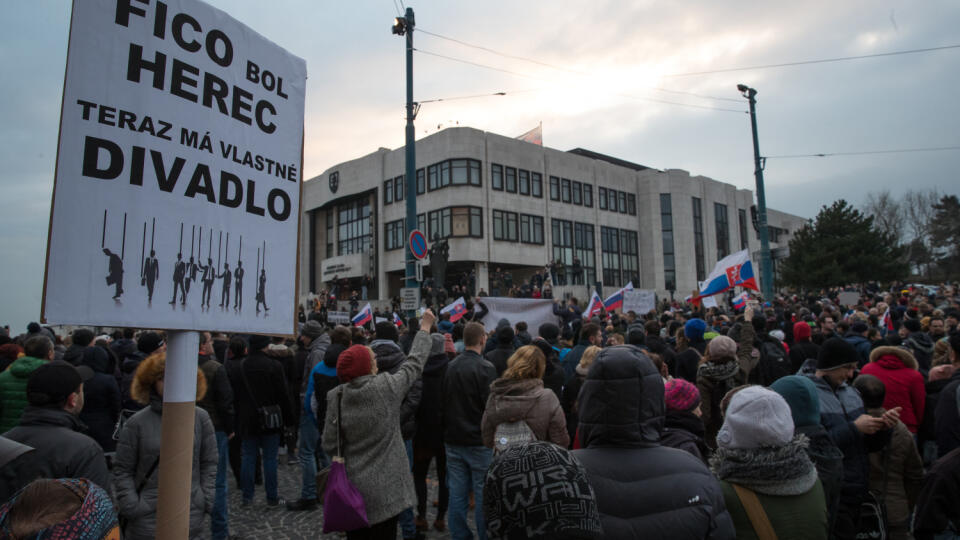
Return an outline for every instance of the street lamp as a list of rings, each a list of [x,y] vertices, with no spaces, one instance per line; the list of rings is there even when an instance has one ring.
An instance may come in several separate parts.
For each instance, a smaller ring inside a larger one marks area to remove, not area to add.
[[[762,293],[765,301],[773,301],[773,279],[772,262],[769,244],[769,234],[768,230],[763,173],[763,161],[760,155],[758,139],[755,104],[757,91],[743,84],[738,84],[737,89],[749,101],[755,163],[755,172],[759,229],[761,245],[761,283]]]
[[[406,99],[405,157],[406,207],[406,237],[417,227],[416,182],[415,133],[414,122],[417,106],[413,100],[413,32],[415,24],[414,10],[407,6],[404,16],[395,18],[391,30],[393,34],[406,37]],[[409,246],[406,246],[405,261],[405,286],[409,288],[418,287],[416,265],[416,261]],[[407,314],[408,318],[414,316],[414,311],[410,310]]]

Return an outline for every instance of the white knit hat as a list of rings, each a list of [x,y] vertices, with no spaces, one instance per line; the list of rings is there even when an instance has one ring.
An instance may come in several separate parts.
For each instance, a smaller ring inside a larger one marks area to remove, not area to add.
[[[737,448],[746,449],[762,447],[777,447],[787,445],[793,438],[795,429],[789,405],[780,394],[761,386],[750,386],[736,393],[731,400],[722,426],[717,435],[718,446],[725,448]]]

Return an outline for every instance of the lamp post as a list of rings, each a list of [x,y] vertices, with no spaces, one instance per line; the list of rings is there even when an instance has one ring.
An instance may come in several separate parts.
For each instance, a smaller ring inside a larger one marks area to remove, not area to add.
[[[755,104],[757,91],[743,84],[738,84],[737,88],[749,102],[755,163],[755,173],[759,230],[761,245],[761,289],[765,301],[773,301],[773,273],[768,231],[763,172],[763,164],[759,149]]]
[[[413,101],[413,32],[415,24],[413,8],[407,7],[404,16],[395,18],[392,28],[392,34],[406,37],[406,99],[405,157],[406,211],[406,236],[417,227],[416,194],[417,196],[415,157],[415,134],[414,121],[420,105]],[[416,261],[408,245],[405,254],[405,285],[409,288],[418,287],[416,276]],[[415,313],[410,309],[406,317],[413,317]]]

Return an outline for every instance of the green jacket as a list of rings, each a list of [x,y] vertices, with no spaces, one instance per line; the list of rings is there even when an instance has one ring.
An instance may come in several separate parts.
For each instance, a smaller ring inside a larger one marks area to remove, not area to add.
[[[806,540],[826,540],[828,536],[826,502],[819,478],[812,488],[804,494],[791,496],[776,496],[757,493],[758,498],[778,538],[802,538]],[[734,522],[738,540],[754,540],[758,538],[744,507],[731,483],[720,481],[726,506]]]
[[[23,411],[27,404],[26,389],[28,379],[34,371],[47,360],[24,356],[17,359],[4,371],[0,375],[0,434],[5,433],[18,425]]]

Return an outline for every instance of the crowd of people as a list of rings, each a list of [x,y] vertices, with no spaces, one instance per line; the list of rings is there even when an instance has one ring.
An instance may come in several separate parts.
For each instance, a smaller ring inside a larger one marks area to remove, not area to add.
[[[346,532],[348,538],[419,538],[430,529],[458,538],[951,538],[960,534],[960,289],[949,284],[931,288],[869,285],[782,297],[738,311],[664,301],[649,313],[613,313],[584,317],[575,298],[556,303],[556,320],[530,329],[526,320],[487,321],[482,296],[468,295],[468,313],[457,320],[428,309],[398,325],[391,319],[361,327],[328,324],[319,308],[306,312],[296,339],[200,333],[189,535],[229,539],[228,472],[232,471],[245,505],[261,504],[256,485],[263,483],[263,504],[296,512],[318,509],[324,500],[323,471],[338,459],[363,500],[368,525]],[[0,536],[104,538],[121,531],[125,538],[152,538],[155,532],[165,353],[163,333],[128,329],[107,336],[79,327],[65,337],[32,322],[25,334],[0,339]],[[288,501],[278,491],[279,448],[302,472],[300,493]],[[435,467],[439,489],[433,502],[426,478]],[[263,410],[274,411],[275,423],[264,419]],[[840,305],[854,291],[860,300]]]

